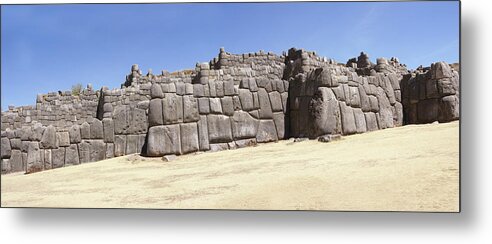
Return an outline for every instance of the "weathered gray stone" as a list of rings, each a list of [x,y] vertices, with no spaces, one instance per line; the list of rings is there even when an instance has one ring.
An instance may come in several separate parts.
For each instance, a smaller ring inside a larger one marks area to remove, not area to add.
[[[91,162],[91,148],[90,144],[88,140],[82,140],[81,143],[78,144],[79,153],[80,163],[86,163]]]
[[[227,96],[225,97],[220,98],[221,100],[221,104],[223,112],[225,115],[232,116],[234,112],[234,107],[232,97]]]
[[[169,162],[177,159],[177,156],[173,154],[169,154],[171,155],[166,155],[162,157],[162,160],[165,162]]]
[[[186,153],[194,152],[199,150],[198,128],[197,123],[183,123],[185,124],[180,124],[181,142],[181,151],[183,154]]]
[[[253,99],[253,95],[252,94],[249,90],[245,89],[239,89],[239,97],[241,102],[242,108],[245,111],[250,111],[254,109]]]
[[[207,86],[208,89],[208,85],[198,84],[193,84],[193,95],[196,97],[201,97],[205,96],[204,87],[205,86]]]
[[[448,78],[438,79],[437,84],[438,92],[439,92],[441,96],[453,95],[457,93],[458,89],[458,87],[453,83],[451,79]]]
[[[237,147],[237,148],[241,148],[253,146],[256,146],[257,144],[256,138],[250,138],[248,139],[236,140],[235,143]]]
[[[20,150],[12,150],[10,160],[10,164],[11,168],[10,171],[13,172],[20,172],[25,170],[24,167],[22,159],[22,154]]]
[[[115,135],[114,140],[114,156],[117,157],[126,155],[126,136],[122,135]]]
[[[428,100],[423,100],[418,103],[418,110],[417,108],[418,114],[418,119],[419,123],[430,123],[436,121],[438,121],[439,111],[439,100],[437,99],[426,99]]]
[[[152,98],[164,98],[164,94],[162,90],[161,85],[157,83],[153,83],[151,87],[150,93],[151,97]]]
[[[163,104],[162,99],[153,99],[150,101],[149,108],[149,113],[148,117],[149,123],[150,126],[163,125],[164,121],[163,121],[162,102]]]
[[[108,159],[113,158],[114,156],[114,143],[106,143],[106,151],[105,158]]]
[[[52,156],[52,167],[53,169],[63,167],[65,162],[65,147],[59,147],[61,148],[51,150]]]
[[[78,148],[77,144],[71,144],[70,146],[66,148],[65,155],[65,165],[76,165],[80,164],[78,149]]]
[[[81,139],[90,139],[90,127],[89,123],[85,122],[81,124],[80,129],[80,133]]]
[[[40,157],[40,152],[39,143],[37,142],[28,142],[28,148],[26,164],[26,174],[38,172],[43,170],[43,164]]]
[[[70,145],[69,133],[65,131],[61,132],[57,132],[57,138],[59,147],[66,147]]]
[[[10,159],[1,159],[1,173],[3,174],[10,173],[11,171],[11,166]]]
[[[90,138],[93,139],[103,139],[104,135],[103,130],[103,125],[101,121],[97,119],[94,119],[90,125]]]
[[[243,109],[242,108],[239,96],[236,95],[232,97],[233,101],[233,105],[234,111],[238,111]]]
[[[445,96],[440,100],[439,107],[439,122],[447,122],[459,119],[459,98],[456,96]]]
[[[202,98],[198,98],[198,109],[200,114],[205,114],[205,115],[210,113],[211,109],[210,110],[210,105],[209,98],[207,97],[200,97]]]
[[[182,96],[177,96],[176,94],[170,93],[166,93],[165,98],[164,97],[162,106],[163,112],[163,116],[164,124],[174,124],[180,122],[180,118],[182,122],[183,114],[183,109]]]
[[[199,116],[198,105],[197,99],[192,96],[183,96],[183,122],[195,122],[199,120]]]
[[[232,80],[225,80],[223,86],[224,84],[224,95],[227,96],[231,96],[235,94],[234,87],[234,81]]]
[[[211,113],[216,114],[221,114],[223,113],[222,108],[222,106],[220,98],[211,98],[209,99],[210,105],[210,109]]]
[[[343,134],[346,135],[353,134],[357,132],[356,124],[355,123],[355,119],[353,111],[353,109],[345,104],[345,102],[339,102],[341,116],[342,128]]]
[[[217,143],[228,142],[232,141],[232,136],[231,125],[230,120],[228,116],[221,115],[217,115],[209,114],[207,116],[208,130],[210,143]]]
[[[319,137],[318,140],[319,142],[323,142],[325,143],[334,141],[339,140],[341,139],[341,135],[339,134],[331,135],[331,134],[329,135],[324,135]]]
[[[40,147],[46,149],[53,149],[58,148],[56,132],[56,131],[55,127],[51,125],[48,126],[47,126],[43,133],[43,135],[40,143]]]
[[[102,121],[103,125],[104,137],[104,142],[114,142],[114,124],[112,119],[108,118],[104,118]]]
[[[316,72],[318,73],[316,80],[317,81],[319,86],[333,87],[337,87],[338,85],[338,80],[336,77],[332,77],[331,70],[327,68],[321,68],[320,71]]]
[[[2,137],[1,140],[1,157],[2,159],[6,159],[11,157],[11,145],[10,140],[6,137]]]
[[[141,101],[137,103],[137,108],[144,110],[150,109],[149,108],[150,101],[148,100],[143,100],[145,101]]]
[[[21,149],[22,145],[22,141],[18,138],[14,138],[10,139],[11,150],[12,149]]]
[[[52,153],[51,149],[45,149],[44,152],[44,169],[46,170],[54,168],[52,166]]]
[[[432,64],[431,63],[431,67],[430,71],[431,75],[431,79],[438,80],[436,79],[449,78],[453,76],[453,73],[450,67],[447,63],[443,62],[437,62]]]
[[[211,143],[210,146],[210,151],[214,152],[218,151],[227,150],[229,149],[229,147],[228,143]]]
[[[260,88],[258,92],[258,96],[260,108],[259,111],[260,114],[259,115],[261,119],[272,119],[272,115],[273,115],[272,109],[270,101],[268,94],[264,88]]]
[[[74,144],[82,142],[81,141],[81,136],[80,129],[79,125],[72,125],[68,130],[69,133],[70,143]]]
[[[142,154],[142,153],[145,148],[144,148],[146,141],[146,134],[141,134],[139,135],[138,136],[137,153]]]
[[[198,122],[198,130],[199,142],[199,146],[200,150],[205,151],[210,149],[208,133],[208,129],[207,116],[203,115],[200,115],[200,119]]]
[[[332,90],[326,87],[319,87],[316,92],[313,96],[310,102],[309,107],[309,115],[313,122],[314,137],[327,134],[337,134],[341,133],[342,129],[342,125],[341,124],[339,103],[336,99],[335,95]],[[306,124],[302,126],[307,126]]]
[[[286,134],[285,118],[285,114],[282,113],[282,112],[278,112],[273,114],[273,118],[277,132],[278,139],[284,139]]]
[[[126,140],[126,155],[133,154],[138,152],[138,146],[139,136],[137,135],[127,135]]]
[[[380,116],[379,123],[380,129],[390,128],[394,127],[393,118],[393,111],[387,96],[382,88],[378,88],[377,97],[379,105],[379,118]]]
[[[216,87],[215,85],[216,91],[216,96],[219,97],[223,97],[225,95],[224,90],[224,82],[220,80],[216,81]]]
[[[356,128],[357,133],[363,133],[367,131],[367,128],[365,116],[361,108],[354,108],[353,111],[355,120]]]
[[[147,156],[162,156],[168,154],[181,154],[180,130],[179,125],[166,125],[162,126],[157,126],[151,127],[148,133],[147,148]]]
[[[176,94],[181,96],[185,95],[186,92],[185,83],[181,82],[177,82],[175,83],[176,89]]]
[[[280,93],[276,91],[274,91],[269,93],[270,103],[271,101],[271,107],[273,112],[278,112],[283,111],[282,101]]]
[[[276,130],[275,124],[273,120],[260,120],[259,126],[258,127],[258,131],[256,137],[257,142],[261,143],[264,142],[278,141],[277,128]]]
[[[106,150],[106,146],[103,140],[88,140],[90,148],[90,162],[94,162],[102,160],[106,159],[105,158]]]
[[[23,126],[19,131],[21,140],[24,141],[29,141],[32,133],[32,128],[29,126]]]
[[[368,112],[364,114],[365,116],[366,123],[367,129],[367,131],[374,131],[379,129],[376,117],[376,114],[372,112]]]
[[[233,135],[235,140],[247,138],[254,138],[256,135],[258,130],[259,122],[259,121],[253,118],[249,113],[242,111],[235,111],[234,114],[231,119],[232,121],[232,129]]]
[[[42,138],[43,133],[45,129],[45,127],[41,126],[43,125],[39,123],[35,123],[32,128],[32,133],[30,135],[29,139],[32,141],[40,141]]]

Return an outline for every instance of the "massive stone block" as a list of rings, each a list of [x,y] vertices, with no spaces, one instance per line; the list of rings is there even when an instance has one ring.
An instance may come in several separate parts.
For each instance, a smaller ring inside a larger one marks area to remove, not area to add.
[[[345,104],[345,102],[339,102],[340,110],[341,114],[342,130],[344,135],[347,135],[356,133],[357,131],[353,109]]]
[[[126,136],[124,135],[115,135],[114,139],[114,153],[115,157],[123,156],[126,155]]]
[[[57,138],[59,147],[66,147],[70,145],[69,133],[64,131],[65,132],[57,132]]]
[[[198,122],[198,130],[199,142],[199,146],[200,150],[205,151],[210,149],[209,141],[208,130],[207,116],[203,115],[200,115],[200,119]]]
[[[72,125],[68,130],[70,139],[70,143],[74,144],[82,142],[81,141],[81,136],[80,129],[79,125]]]
[[[181,142],[181,152],[184,153],[188,153],[198,151],[199,149],[198,128],[197,123],[183,123],[185,124],[180,124]]]
[[[259,115],[261,119],[270,119],[274,118],[272,116],[273,114],[271,105],[268,93],[266,91],[264,88],[260,88],[258,91],[258,96],[260,108],[259,111],[260,115]]]
[[[20,172],[25,170],[22,159],[22,154],[20,150],[13,150],[11,151],[10,164],[11,168],[10,171],[13,172]]]
[[[114,123],[112,119],[108,118],[104,118],[102,121],[103,125],[104,137],[104,142],[110,143],[114,142]]]
[[[250,111],[254,109],[253,99],[253,95],[252,94],[249,90],[245,89],[239,89],[239,98],[241,102],[242,108],[245,111]]]
[[[65,147],[59,147],[61,148],[51,150],[52,154],[52,167],[53,169],[63,167],[65,162],[65,154],[66,152]]]
[[[102,160],[106,159],[105,158],[106,150],[106,146],[103,140],[89,140],[90,152],[90,162],[94,162]]]
[[[440,100],[439,107],[439,122],[447,122],[459,119],[459,98],[456,96],[445,96]]]
[[[198,104],[197,99],[192,96],[183,96],[183,122],[195,122],[199,120]]]
[[[78,147],[77,144],[71,144],[70,146],[66,148],[65,155],[65,165],[76,165],[80,164]]]
[[[43,164],[41,160],[40,153],[39,143],[37,142],[29,142],[28,144],[26,168],[26,173],[33,173],[44,170],[43,169]]]
[[[278,139],[284,139],[286,135],[285,116],[285,114],[281,112],[278,112],[273,114],[273,118],[277,132]]]
[[[273,120],[260,120],[259,126],[258,127],[258,131],[256,137],[257,142],[267,142],[278,141],[277,129],[276,128]]]
[[[149,123],[150,126],[163,125],[164,121],[163,121],[162,102],[163,104],[162,99],[161,99],[157,98],[159,99],[154,99],[150,100],[149,107],[149,113],[148,117]]]
[[[341,133],[341,129],[340,110],[338,102],[332,90],[326,87],[319,87],[316,92],[313,96],[310,102],[309,107],[309,115],[313,123],[314,137],[327,134],[337,134]]]
[[[155,126],[150,128],[148,133],[147,148],[147,156],[161,156],[169,154],[181,154],[180,130],[179,125],[165,125],[163,126]]]
[[[418,103],[418,109],[417,107],[418,117],[418,121],[421,123],[430,123],[436,121],[438,121],[439,111],[439,100],[437,99],[426,99],[428,100],[423,100]]]
[[[222,97],[221,100],[221,104],[223,112],[225,115],[232,116],[234,112],[234,107],[232,97]]]
[[[82,123],[80,127],[80,131],[81,139],[90,139],[90,127],[89,123],[85,122],[83,123]],[[115,111],[116,113],[116,110]]]
[[[221,114],[223,113],[222,108],[222,106],[220,98],[211,98],[209,99],[210,105],[210,109],[211,113],[217,114]]]
[[[283,111],[282,101],[280,93],[276,91],[272,91],[274,92],[270,92],[269,95],[270,100],[273,113],[274,112],[278,112]]]
[[[232,141],[232,136],[231,125],[230,120],[228,116],[220,115],[215,115],[211,114],[207,116],[208,130],[210,143],[217,143],[228,142]]]
[[[126,140],[126,153],[127,155],[136,153],[138,152],[139,136],[137,135],[127,135]]]
[[[41,148],[48,149],[53,149],[58,148],[56,132],[56,131],[55,127],[51,125],[48,126],[47,126],[43,133],[43,135],[40,144]]]
[[[259,121],[253,118],[249,113],[242,111],[235,111],[234,114],[231,119],[232,121],[232,130],[234,138],[236,141],[238,139],[253,138],[256,136],[259,124]]]
[[[355,120],[356,128],[357,133],[363,133],[367,131],[367,128],[365,116],[361,108],[354,108],[353,111]]]
[[[198,98],[198,109],[200,114],[205,114],[205,115],[210,113],[211,109],[210,110],[210,105],[209,98],[207,97],[200,97],[202,98]]]
[[[6,137],[2,137],[1,140],[1,157],[2,159],[6,159],[11,157],[11,145],[10,140]]]

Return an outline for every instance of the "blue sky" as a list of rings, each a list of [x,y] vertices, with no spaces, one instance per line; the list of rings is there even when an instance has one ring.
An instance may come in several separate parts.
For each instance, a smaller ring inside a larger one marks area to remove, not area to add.
[[[278,54],[293,47],[316,51],[320,55],[344,62],[365,50],[374,62],[377,57],[397,57],[412,69],[421,64],[425,66],[436,61],[457,62],[459,58],[459,2],[376,2],[371,3],[351,2],[326,2],[322,3],[249,3],[227,4],[181,4],[39,5],[1,6],[1,99],[3,112],[11,104],[17,106],[35,104],[36,94],[69,89],[76,83],[92,83],[96,89],[104,85],[112,88],[119,87],[129,72],[132,64],[137,63],[145,73],[150,68],[157,74],[163,69],[171,71],[195,67],[195,63],[208,61],[217,55],[220,47],[225,47],[226,51],[234,53],[254,52],[259,50],[272,51]]]

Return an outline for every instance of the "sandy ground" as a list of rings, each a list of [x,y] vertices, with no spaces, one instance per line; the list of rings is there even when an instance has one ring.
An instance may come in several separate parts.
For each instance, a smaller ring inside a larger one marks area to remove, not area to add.
[[[176,208],[199,209],[327,210],[384,211],[459,211],[459,122],[441,124],[413,125],[345,137],[339,141],[324,143],[313,141],[294,142],[287,141],[234,150],[181,156],[170,162],[164,162],[157,158],[145,158],[133,155],[92,163],[46,171],[29,175],[13,174],[1,176],[1,207],[73,207],[96,208]]]

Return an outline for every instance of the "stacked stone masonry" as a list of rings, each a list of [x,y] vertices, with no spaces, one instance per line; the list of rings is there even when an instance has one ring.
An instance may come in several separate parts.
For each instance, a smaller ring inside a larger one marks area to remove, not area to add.
[[[197,63],[195,69],[170,73],[165,70],[155,76],[150,69],[144,76],[138,65],[133,65],[120,89],[109,89],[105,87],[95,91],[90,85],[77,96],[68,91],[38,95],[35,106],[11,107],[1,115],[1,173],[20,172],[30,173],[136,153],[151,156],[177,155],[203,151],[215,151],[238,148],[295,137],[315,138],[327,135],[347,135],[415,123],[446,122],[459,119],[459,73],[446,63],[438,62],[428,67],[410,71],[396,58],[378,58],[375,65],[364,52],[342,65],[331,59],[319,57],[316,53],[292,48],[280,56],[272,53],[259,52],[239,55],[226,52],[222,47],[218,56],[208,63]]]

